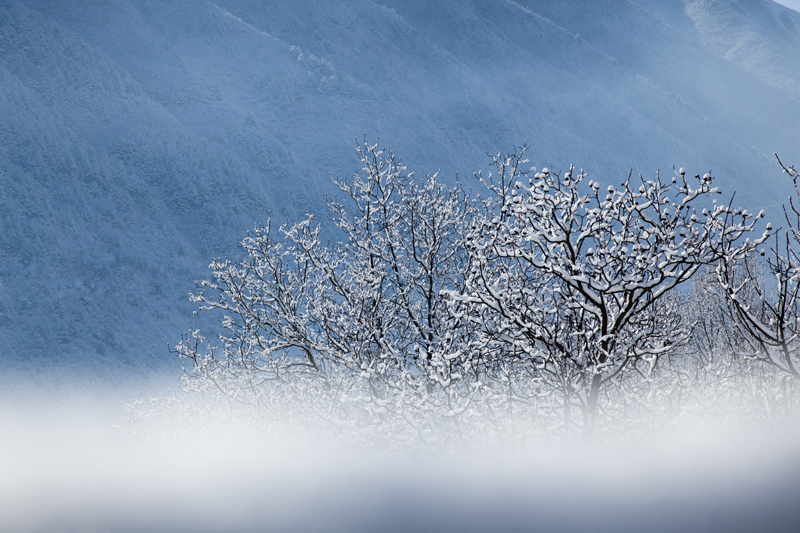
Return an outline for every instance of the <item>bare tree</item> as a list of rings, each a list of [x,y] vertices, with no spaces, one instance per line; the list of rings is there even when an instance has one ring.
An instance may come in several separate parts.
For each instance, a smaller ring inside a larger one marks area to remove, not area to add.
[[[206,343],[199,332],[190,332],[174,350],[193,364],[183,377],[177,415],[198,426],[216,415],[244,427],[268,427],[271,433],[294,421],[314,431],[387,447],[482,442],[511,446],[546,435],[567,439],[579,431],[591,442],[600,416],[631,421],[649,410],[679,412],[686,393],[700,398],[714,374],[724,392],[735,398],[739,367],[708,362],[658,364],[665,354],[676,355],[698,321],[687,318],[685,298],[674,289],[711,264],[744,262],[769,234],[748,240],[759,217],[712,200],[718,193],[709,174],[688,179],[681,169],[670,183],[629,177],[619,186],[603,191],[583,173],[526,170],[525,148],[493,157],[494,173],[479,178],[491,194],[471,199],[461,188],[444,186],[434,174],[418,180],[393,153],[365,143],[357,147],[364,168],[350,178],[333,179],[343,198],[330,200],[328,215],[337,240],[327,241],[313,214],[297,223],[257,228],[243,241],[245,260],[212,262],[213,279],[199,285],[194,298],[202,310],[222,313],[222,333],[214,343]],[[167,398],[155,402],[152,412],[164,416],[176,404]],[[133,424],[139,418],[132,404]]]
[[[485,217],[477,218],[466,240],[471,259],[466,292],[453,298],[492,310],[497,318],[487,326],[493,336],[508,343],[510,349],[536,361],[541,374],[562,391],[566,399],[575,398],[581,406],[585,439],[591,440],[604,386],[634,373],[646,376],[655,366],[659,357],[687,339],[690,328],[681,322],[669,291],[690,279],[703,265],[742,258],[767,237],[766,233],[752,242],[746,238],[763,212],[756,216],[715,201],[703,209],[700,205],[706,198],[719,193],[709,174],[689,180],[681,169],[671,184],[662,182],[659,176],[652,180],[627,178],[619,187],[610,186],[605,193],[581,171],[577,174],[573,168],[562,174],[544,168],[539,172],[523,170],[525,148],[512,154],[493,157],[497,173],[485,181],[494,196],[486,205]]]
[[[443,186],[435,174],[416,182],[394,153],[386,153],[376,145],[358,146],[364,169],[350,179],[334,179],[335,185],[345,194],[345,202],[330,200],[330,218],[343,240],[332,243],[322,243],[321,228],[310,214],[303,222],[281,226],[282,239],[275,239],[270,227],[258,228],[242,242],[249,258],[237,264],[228,260],[212,262],[214,280],[202,284],[194,298],[205,309],[225,312],[220,350],[202,349],[195,338],[178,346],[178,355],[194,361],[193,375],[199,380],[198,390],[210,386],[231,401],[247,403],[260,411],[269,410],[279,403],[309,410],[308,415],[357,430],[359,425],[381,422],[391,440],[426,439],[449,428],[449,434],[459,434],[458,420],[480,388],[476,383],[475,340],[456,310],[439,295],[444,290],[462,292],[467,252],[463,240],[473,209],[460,189]]]
[[[800,254],[800,209],[796,203],[800,197],[800,188],[798,184],[799,172],[792,167],[786,167],[775,154],[776,158],[784,173],[788,174],[793,180],[795,194],[783,208],[786,228],[776,232],[766,262],[766,269],[771,283],[763,283],[758,271],[760,266],[753,257],[747,256],[736,262],[720,264],[717,273],[720,284],[723,288],[740,327],[747,336],[754,340],[755,348],[751,355],[796,378],[800,378]]]

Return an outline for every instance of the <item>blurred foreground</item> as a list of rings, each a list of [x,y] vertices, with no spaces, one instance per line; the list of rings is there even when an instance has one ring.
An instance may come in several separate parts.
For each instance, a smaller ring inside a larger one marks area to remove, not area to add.
[[[128,433],[112,428],[110,414],[87,399],[69,406],[51,404],[4,406],[0,413],[0,531],[60,532],[211,531],[349,532],[396,531],[797,531],[800,518],[800,438],[785,428],[773,428],[746,435],[725,420],[697,432],[652,432],[634,442],[616,442],[611,449],[537,445],[522,449],[449,452],[430,450],[389,455],[313,441],[305,431],[301,439],[227,432],[226,437],[196,439],[186,430],[171,442],[148,447]]]

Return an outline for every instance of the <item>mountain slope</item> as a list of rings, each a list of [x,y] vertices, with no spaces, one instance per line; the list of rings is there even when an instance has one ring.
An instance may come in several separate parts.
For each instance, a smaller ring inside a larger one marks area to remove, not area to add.
[[[67,372],[91,380],[121,380],[175,365],[165,350],[187,328],[208,324],[192,316],[186,297],[212,257],[238,254],[236,244],[250,228],[271,216],[279,222],[323,209],[326,194],[333,193],[327,175],[357,171],[352,145],[364,136],[390,144],[419,173],[441,170],[448,181],[485,165],[485,154],[528,142],[533,164],[561,168],[573,163],[588,170],[598,181],[615,182],[631,170],[648,175],[677,165],[701,173],[712,169],[722,187],[754,208],[776,209],[789,190],[771,155],[778,151],[786,161],[800,163],[800,15],[766,0],[683,1],[475,0],[455,2],[340,0],[112,1],[11,0],[0,3],[0,325],[0,372],[5,378]]]

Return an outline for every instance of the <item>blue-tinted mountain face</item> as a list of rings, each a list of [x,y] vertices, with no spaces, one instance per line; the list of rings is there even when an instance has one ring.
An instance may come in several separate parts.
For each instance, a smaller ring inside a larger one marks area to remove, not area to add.
[[[631,170],[651,175],[678,165],[699,173],[712,170],[721,186],[752,208],[776,209],[790,191],[771,155],[776,151],[788,162],[800,163],[800,15],[766,0],[674,1],[636,0],[401,1],[337,0],[102,1],[3,0],[0,7],[0,370],[5,376],[68,371],[94,379],[121,378],[172,364],[166,349],[188,327],[198,325],[186,296],[214,256],[237,255],[237,243],[255,223],[263,224],[269,215],[279,222],[323,209],[326,194],[332,193],[328,174],[349,174],[359,168],[352,148],[357,138],[379,139],[394,148],[414,170],[424,174],[441,168],[446,180],[468,182],[472,170],[484,166],[487,154],[528,142],[533,165],[563,168],[574,162],[602,182],[617,182]]]

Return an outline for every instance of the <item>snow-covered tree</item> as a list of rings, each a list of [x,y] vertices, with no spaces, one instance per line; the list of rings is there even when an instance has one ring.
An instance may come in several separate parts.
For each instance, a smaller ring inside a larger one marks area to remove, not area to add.
[[[473,210],[461,190],[442,185],[435,174],[417,183],[395,154],[383,152],[376,144],[357,147],[365,167],[351,179],[334,179],[346,199],[329,203],[331,221],[343,239],[339,242],[322,243],[321,228],[310,214],[303,222],[281,226],[277,240],[270,226],[258,228],[242,242],[249,258],[238,264],[228,260],[211,263],[215,280],[203,283],[194,299],[204,308],[224,311],[221,356],[193,341],[179,344],[178,355],[192,359],[201,388],[211,384],[227,398],[267,409],[290,394],[297,410],[303,406],[321,417],[345,425],[381,421],[392,440],[426,439],[450,426],[448,420],[462,413],[479,387],[467,375],[472,366],[471,335],[461,316],[440,295],[443,290],[462,292],[466,257],[463,235]]]
[[[386,447],[495,441],[512,446],[548,434],[568,437],[579,429],[591,440],[601,412],[622,420],[652,409],[669,411],[691,385],[685,376],[709,376],[709,369],[739,367],[706,363],[657,365],[664,354],[676,355],[698,321],[687,315],[686,297],[673,290],[707,266],[744,260],[768,235],[748,240],[759,217],[717,202],[711,176],[687,178],[681,169],[671,183],[628,176],[621,186],[603,191],[582,172],[527,171],[525,149],[493,158],[494,173],[479,179],[489,188],[489,198],[471,198],[460,188],[443,185],[436,174],[418,180],[393,153],[367,143],[357,147],[364,169],[350,178],[333,179],[343,198],[329,200],[329,227],[324,231],[313,215],[279,228],[257,227],[243,242],[245,260],[212,262],[213,280],[200,284],[194,297],[201,309],[221,312],[223,329],[218,341],[206,344],[198,332],[192,332],[175,348],[178,355],[193,362],[182,381],[181,416],[197,424],[217,413],[241,426],[276,427],[299,420],[304,427]],[[167,413],[173,400],[165,397],[152,412]]]
[[[605,384],[619,383],[633,372],[646,377],[661,356],[687,339],[691,325],[682,323],[671,290],[688,280],[704,265],[741,259],[767,237],[766,233],[751,243],[747,237],[760,217],[708,199],[718,193],[709,174],[688,179],[681,168],[671,183],[664,183],[658,174],[655,179],[628,178],[618,187],[610,186],[604,191],[582,171],[525,170],[524,148],[512,154],[493,157],[497,173],[484,181],[494,195],[486,204],[485,216],[476,218],[466,241],[471,256],[465,291],[453,299],[491,310],[493,319],[478,326],[498,340],[508,344],[507,350],[532,359],[549,386],[563,391],[566,410],[574,398],[583,412],[584,435],[591,439]]]
[[[766,262],[766,270],[773,283],[764,283],[759,271],[760,264],[751,257],[743,257],[737,262],[721,263],[717,270],[719,281],[723,288],[740,327],[755,342],[755,349],[751,354],[796,378],[800,378],[800,207],[795,203],[800,199],[799,172],[793,167],[786,167],[778,158],[778,163],[784,172],[792,178],[796,195],[789,199],[788,209],[784,203],[785,230],[776,232]]]

